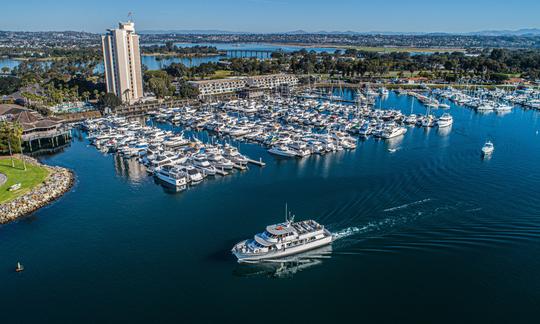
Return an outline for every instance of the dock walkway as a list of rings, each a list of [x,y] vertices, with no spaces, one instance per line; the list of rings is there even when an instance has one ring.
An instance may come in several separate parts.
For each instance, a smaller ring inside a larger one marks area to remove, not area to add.
[[[266,166],[266,163],[262,161],[262,157],[259,161],[251,159],[248,159],[248,162],[252,164],[254,164],[258,166],[262,167]]]

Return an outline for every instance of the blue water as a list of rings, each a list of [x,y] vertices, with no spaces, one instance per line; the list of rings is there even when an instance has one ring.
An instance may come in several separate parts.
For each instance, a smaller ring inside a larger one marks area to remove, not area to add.
[[[22,220],[0,227],[0,275],[2,322],[248,322],[252,321],[296,323],[314,322],[441,323],[535,323],[540,313],[540,197],[538,190],[540,183],[540,156],[539,113],[518,109],[504,116],[478,114],[466,108],[451,105],[455,123],[449,133],[411,127],[402,140],[387,142],[370,139],[361,142],[357,150],[295,160],[274,158],[258,145],[239,143],[240,150],[253,158],[263,157],[267,166],[204,182],[181,193],[172,194],[153,181],[134,161],[124,161],[112,155],[104,155],[88,145],[82,133],[65,152],[43,158],[44,163],[72,168],[78,176],[74,189],[55,203]],[[282,218],[285,201],[299,219],[314,218],[338,233],[356,227],[356,234],[335,241],[331,252],[323,252],[308,265],[297,262],[264,266],[239,266],[229,252],[232,245]],[[381,106],[399,108],[408,113],[413,99],[391,95]],[[491,159],[482,160],[479,151],[487,137],[493,140],[496,149]],[[27,269],[22,273],[13,273],[14,264],[20,260]],[[413,101],[415,113],[425,112],[420,103]],[[387,151],[389,147],[398,148],[394,154]]]
[[[0,58],[0,69],[4,67],[8,67],[8,68],[12,69],[17,66],[18,66],[19,62],[19,61],[11,59],[5,58]]]
[[[182,47],[205,46],[216,47],[219,51],[242,50],[277,51],[291,52],[300,50],[305,48],[306,50],[310,51],[312,50],[318,53],[326,52],[329,53],[334,53],[336,50],[336,48],[330,47],[306,47],[299,45],[283,45],[279,44],[257,43],[175,43],[176,46]]]
[[[236,53],[233,55],[214,56],[187,58],[163,57],[149,56],[144,55],[141,57],[142,61],[142,64],[146,65],[150,70],[155,70],[163,68],[173,63],[182,63],[188,67],[197,66],[203,63],[214,62],[218,62],[220,59],[230,57],[255,57],[258,55],[254,53]],[[230,43],[178,43],[175,45],[182,47],[205,46],[212,46],[221,51],[235,50],[270,51],[274,51],[281,50],[287,52],[296,51],[305,47],[291,45],[283,46],[270,44],[248,43],[228,44]],[[19,65],[19,61],[7,58],[0,59],[0,69],[5,66],[9,67],[11,69]],[[328,47],[308,47],[307,50],[313,50],[319,53],[326,52],[332,53],[337,49]],[[99,64],[96,68],[95,71],[99,73],[103,73],[103,65]]]

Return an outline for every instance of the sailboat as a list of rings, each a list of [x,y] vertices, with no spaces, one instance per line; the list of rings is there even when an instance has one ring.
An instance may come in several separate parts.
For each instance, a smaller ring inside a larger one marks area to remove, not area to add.
[[[20,262],[17,262],[17,265],[15,270],[16,272],[20,272],[24,271],[24,268]]]

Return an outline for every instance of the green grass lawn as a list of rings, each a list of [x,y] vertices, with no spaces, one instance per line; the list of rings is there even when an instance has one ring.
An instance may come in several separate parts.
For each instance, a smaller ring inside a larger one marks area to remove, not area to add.
[[[222,79],[228,77],[232,75],[232,71],[224,70],[216,70],[213,75],[210,76],[210,79]]]
[[[15,159],[15,169],[11,165],[11,159],[8,157],[0,157],[0,173],[7,175],[7,181],[4,185],[0,186],[0,204],[10,201],[22,195],[44,181],[50,173],[46,168],[29,164],[27,162],[27,170],[24,172],[23,163],[20,159]],[[21,187],[19,190],[10,192],[7,188],[17,183],[21,183]]]

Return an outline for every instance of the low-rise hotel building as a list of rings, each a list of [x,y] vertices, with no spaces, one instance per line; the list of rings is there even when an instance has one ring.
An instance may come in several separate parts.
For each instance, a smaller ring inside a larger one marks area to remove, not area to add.
[[[253,88],[272,89],[276,88],[282,85],[294,86],[298,84],[298,79],[296,76],[289,74],[276,74],[272,75],[268,75],[248,77],[247,81],[248,85]]]
[[[196,81],[189,82],[198,89],[200,97],[205,97],[215,95],[238,92],[248,87],[252,89],[254,88],[261,89],[274,89],[282,85],[294,86],[298,84],[298,79],[296,76],[288,74],[276,74],[272,75],[266,75],[247,77],[240,77],[221,79]]]

